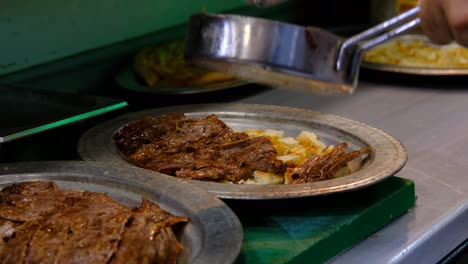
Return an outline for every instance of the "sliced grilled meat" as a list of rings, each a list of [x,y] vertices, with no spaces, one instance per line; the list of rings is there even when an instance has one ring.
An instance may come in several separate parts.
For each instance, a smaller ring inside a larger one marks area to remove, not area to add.
[[[160,138],[176,129],[176,123],[186,118],[183,114],[176,113],[164,116],[149,116],[131,123],[119,130],[114,136],[115,141],[118,147],[124,154],[129,155],[133,154],[138,149],[145,144],[152,142],[156,138]]]
[[[372,152],[370,147],[348,153],[346,151],[348,144],[344,142],[334,147],[331,151],[325,154],[312,156],[301,166],[294,169],[291,174],[292,183],[305,183],[326,180],[332,178],[334,174],[348,162],[363,155]]]
[[[189,118],[181,114],[171,114],[169,115],[147,117],[129,124],[122,128],[114,137],[117,147],[137,165],[148,169],[179,177],[198,180],[219,181],[231,181],[236,182],[250,178],[254,170],[259,170],[283,175],[287,166],[275,158],[277,153],[270,141],[264,137],[251,138],[245,133],[235,132],[215,115],[211,115],[197,119]],[[140,140],[136,143],[135,139],[141,139],[142,134],[149,135],[144,142]],[[154,129],[156,132],[148,132],[149,128]]]
[[[140,208],[129,208],[118,203],[106,195],[87,191],[61,190],[53,182],[26,182],[9,186],[0,191],[0,264],[19,263],[133,263],[159,263],[158,260],[170,260],[174,262],[160,262],[163,263],[174,263],[182,247],[172,232],[172,227],[178,223],[187,222],[187,218],[172,215],[143,197]],[[127,254],[129,248],[133,248],[133,254]]]
[[[177,240],[170,227],[183,222],[187,222],[188,218],[174,216],[161,209],[160,207],[146,199],[143,199],[141,207],[133,211],[128,221],[118,250],[110,263],[112,264],[121,263],[133,263],[137,264],[156,263],[165,263],[169,264],[176,263],[177,257],[182,248],[181,244]]]

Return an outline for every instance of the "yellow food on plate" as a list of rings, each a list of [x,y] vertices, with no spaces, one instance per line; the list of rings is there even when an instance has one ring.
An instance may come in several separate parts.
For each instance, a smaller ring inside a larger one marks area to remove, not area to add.
[[[199,68],[186,62],[183,57],[184,41],[173,41],[162,45],[146,47],[138,52],[134,59],[133,68],[136,74],[150,87],[154,87],[158,85],[173,86],[199,86],[234,80],[234,77],[226,73],[210,71]]]
[[[421,68],[464,68],[468,67],[468,49],[465,48],[455,43],[440,46],[431,44],[426,40],[422,38],[398,38],[379,45],[366,52],[364,56],[364,61],[373,63],[397,65],[399,66]]]

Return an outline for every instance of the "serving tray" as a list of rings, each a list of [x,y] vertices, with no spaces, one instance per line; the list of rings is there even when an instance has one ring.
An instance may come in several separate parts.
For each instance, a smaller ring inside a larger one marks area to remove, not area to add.
[[[299,197],[314,196],[354,190],[373,184],[398,172],[404,165],[407,159],[407,154],[402,144],[392,136],[381,130],[356,121],[334,115],[301,109],[266,105],[240,104],[197,104],[153,109],[127,114],[96,126],[87,131],[81,138],[78,145],[78,152],[82,159],[108,162],[117,167],[137,167],[127,162],[119,152],[112,139],[113,135],[126,124],[142,118],[147,115],[159,115],[176,112],[181,112],[191,117],[198,117],[215,114],[231,127],[237,130],[254,129],[267,129],[284,130],[286,135],[294,137],[304,130],[315,132],[326,145],[335,145],[344,141],[348,142],[350,151],[360,149],[368,146],[372,146],[372,153],[363,163],[363,167],[359,171],[344,177],[323,181],[301,184],[275,185],[260,185],[228,184],[190,180],[186,180],[206,189],[221,198],[236,199],[277,199]],[[162,173],[151,172],[155,177],[166,176]]]
[[[103,193],[128,206],[138,206],[141,201],[141,195],[146,197],[174,215],[183,215],[189,218],[188,224],[184,227],[180,238],[184,248],[177,263],[233,263],[240,251],[243,237],[242,227],[238,219],[231,209],[220,200],[202,189],[173,177],[155,177],[145,169],[117,167],[108,164],[93,162],[67,161],[41,162],[0,164],[0,188],[15,183],[29,181],[54,181],[62,189],[84,190]]]

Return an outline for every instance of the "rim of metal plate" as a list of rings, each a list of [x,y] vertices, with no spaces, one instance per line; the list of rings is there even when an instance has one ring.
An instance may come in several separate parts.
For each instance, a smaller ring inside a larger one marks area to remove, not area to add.
[[[405,74],[425,76],[451,76],[464,75],[468,75],[468,68],[429,68],[413,67],[401,66],[389,64],[373,63],[374,62],[363,61],[360,66],[366,69],[379,71],[384,72],[388,72],[401,74]]]
[[[60,185],[65,185],[65,189],[79,189],[107,193],[117,193],[123,200],[135,202],[143,195],[170,212],[179,215],[186,215],[190,221],[184,229],[181,239],[188,250],[179,258],[179,263],[233,263],[240,252],[243,236],[242,226],[239,220],[232,210],[219,199],[209,193],[205,190],[174,177],[156,177],[144,169],[112,166],[108,163],[79,161],[46,161],[44,162],[27,162],[0,164],[0,187],[17,182],[46,180],[56,182]]]
[[[407,158],[407,153],[405,148],[396,138],[381,130],[353,120],[334,115],[309,110],[279,106],[229,103],[231,104],[207,104],[185,105],[146,110],[127,114],[93,127],[82,136],[78,144],[78,152],[83,160],[92,160],[112,163],[112,166],[137,167],[126,161],[117,149],[112,139],[115,132],[128,123],[148,115],[181,112],[191,116],[197,117],[215,114],[222,120],[231,119],[241,122],[249,122],[254,125],[263,122],[272,122],[279,125],[300,125],[318,133],[322,132],[343,140],[351,140],[358,143],[360,147],[371,146],[373,150],[365,165],[359,171],[344,177],[304,184],[270,185],[228,184],[190,180],[186,180],[205,189],[221,198],[230,199],[277,199],[315,196],[355,190],[378,182],[396,173],[405,165]],[[153,176],[164,177],[171,177],[164,174],[152,172]],[[273,126],[269,129],[278,129]]]

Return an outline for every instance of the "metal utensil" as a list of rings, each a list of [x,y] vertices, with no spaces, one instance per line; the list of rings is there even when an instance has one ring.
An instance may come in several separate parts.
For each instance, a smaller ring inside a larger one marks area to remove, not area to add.
[[[320,94],[351,94],[356,88],[359,72],[359,65],[365,51],[381,43],[398,36],[420,25],[420,20],[417,16],[419,12],[419,6],[410,10],[352,37],[345,39],[319,28],[302,26],[258,18],[235,15],[207,14],[197,14],[190,17],[189,26],[184,54],[186,59],[202,67],[228,72],[240,78],[277,87],[306,89],[308,91]]]

